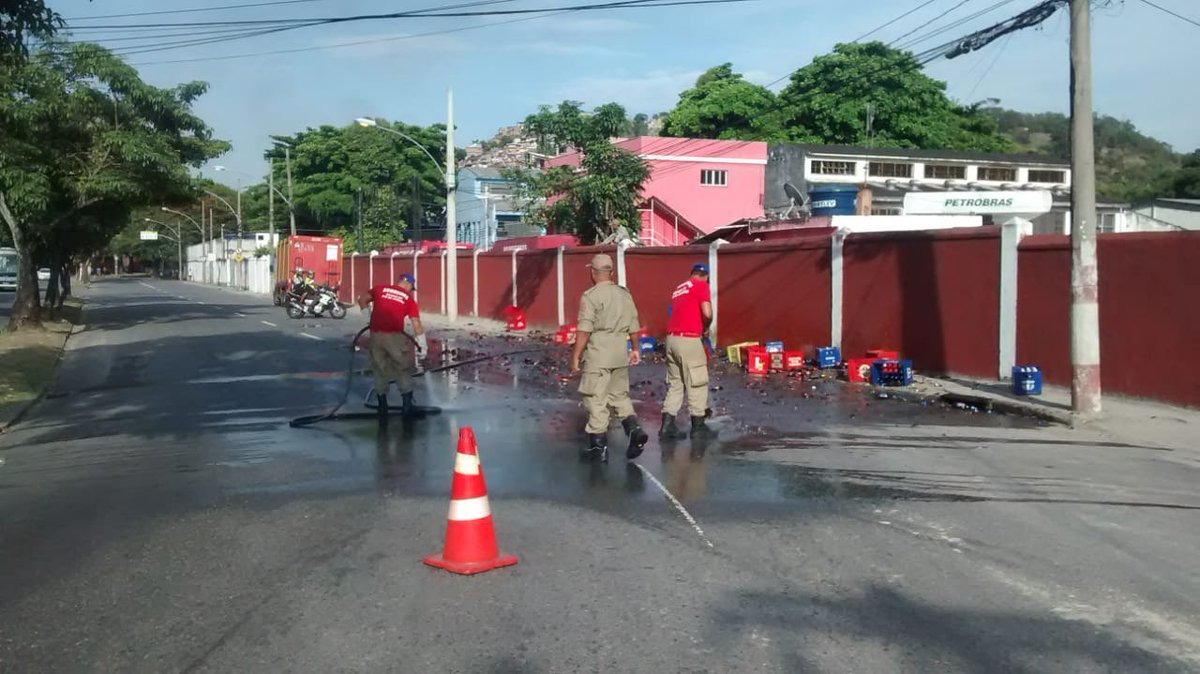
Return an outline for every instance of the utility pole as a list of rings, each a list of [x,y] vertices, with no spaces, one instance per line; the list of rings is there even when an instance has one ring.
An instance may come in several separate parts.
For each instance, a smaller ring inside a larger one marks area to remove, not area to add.
[[[1072,180],[1071,205],[1072,226],[1071,233],[1072,262],[1071,271],[1071,327],[1072,411],[1077,420],[1089,420],[1101,414],[1101,375],[1098,288],[1097,230],[1092,93],[1090,19],[1089,0],[1071,0],[1070,56],[1071,66],[1071,158]]]
[[[274,235],[275,231],[274,210],[274,165],[273,160],[269,160],[269,175],[268,180],[269,184],[268,191],[269,206],[268,225],[269,236],[272,248],[275,246]]]
[[[243,251],[243,237],[244,236],[242,220],[242,195],[241,180],[240,177],[237,181],[237,200],[236,205],[237,213],[238,235],[238,242],[237,251]]]
[[[448,268],[446,290],[447,294],[446,303],[448,320],[456,323],[458,315],[458,283],[456,212],[455,149],[454,144],[453,99],[452,89],[447,90],[446,167],[446,222],[447,264]]]
[[[363,244],[363,234],[362,211],[362,190],[360,186],[357,195],[357,215],[356,238],[356,251],[362,252]]]
[[[292,237],[297,235],[294,207],[294,198],[292,176],[290,161],[290,148],[285,146],[285,158],[288,188],[288,200],[289,214],[290,230]]]

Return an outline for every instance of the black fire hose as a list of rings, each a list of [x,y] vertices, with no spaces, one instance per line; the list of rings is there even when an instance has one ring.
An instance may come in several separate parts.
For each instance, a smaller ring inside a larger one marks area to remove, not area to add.
[[[347,370],[346,385],[339,403],[327,413],[298,417],[289,421],[289,426],[295,428],[306,427],[326,420],[341,420],[372,419],[377,417],[377,412],[361,412],[339,413],[340,409],[346,404],[353,384],[355,347],[360,337],[369,330],[369,326],[365,326],[355,334],[351,344],[349,364]],[[424,370],[416,376],[444,371],[493,359],[538,351],[542,349],[523,349],[494,354],[482,355]],[[441,409],[437,407],[418,406],[416,410],[418,417],[441,413]],[[401,333],[413,341],[414,347],[417,345],[416,340],[406,333]]]

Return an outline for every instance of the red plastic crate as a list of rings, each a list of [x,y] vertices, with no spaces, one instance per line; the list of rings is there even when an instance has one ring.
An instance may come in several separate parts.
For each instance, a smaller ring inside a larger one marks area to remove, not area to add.
[[[871,378],[871,365],[877,358],[855,358],[847,360],[846,370],[848,381],[853,382],[870,382]]]
[[[805,364],[805,354],[801,351],[789,351],[784,354],[785,364],[785,369],[791,371],[802,370]]]
[[[769,373],[770,369],[770,360],[769,355],[763,347],[751,347],[748,351],[746,361],[746,366],[748,374],[764,375]]]
[[[577,332],[577,325],[573,324],[567,324],[560,327],[554,335],[554,343],[564,345],[574,344]]]
[[[786,360],[784,352],[768,352],[769,366],[770,371],[775,372],[784,371],[786,368]]]

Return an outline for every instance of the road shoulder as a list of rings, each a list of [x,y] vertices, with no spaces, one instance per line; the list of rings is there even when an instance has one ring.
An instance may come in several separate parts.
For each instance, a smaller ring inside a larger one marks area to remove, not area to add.
[[[44,322],[44,329],[18,332],[0,332],[0,360],[4,365],[0,370],[0,434],[5,432],[19,421],[45,396],[53,381],[68,340],[82,321],[83,302],[78,298],[69,298],[59,319]]]

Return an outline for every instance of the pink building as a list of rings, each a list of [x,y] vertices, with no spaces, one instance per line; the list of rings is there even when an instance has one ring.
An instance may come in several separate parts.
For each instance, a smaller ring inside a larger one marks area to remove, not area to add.
[[[755,142],[655,137],[638,137],[615,141],[616,145],[641,157],[650,167],[650,176],[643,188],[642,228],[640,238],[646,245],[677,245],[742,219],[762,217],[764,213],[763,201],[767,160],[767,143]],[[549,159],[544,166],[579,166],[580,156],[573,152]]]

